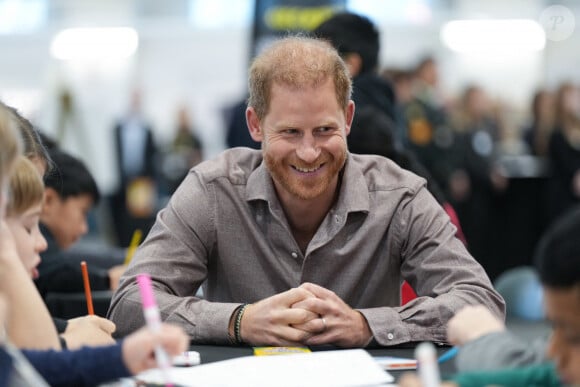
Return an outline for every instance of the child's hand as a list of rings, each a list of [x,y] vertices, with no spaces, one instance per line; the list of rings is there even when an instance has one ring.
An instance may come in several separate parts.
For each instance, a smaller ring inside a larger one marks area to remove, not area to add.
[[[114,344],[115,340],[111,337],[116,328],[115,324],[109,320],[95,315],[88,315],[85,316],[69,320],[65,332],[61,336],[65,339],[68,349],[75,349],[84,346],[97,346]]]
[[[122,354],[124,362],[127,368],[132,374],[136,374],[144,370],[157,367],[154,353],[156,345],[160,345],[167,353],[171,357],[179,355],[187,350],[189,343],[189,338],[185,333],[181,327],[163,323],[160,332],[155,333],[146,327],[143,328],[126,337],[123,343]]]
[[[506,330],[504,323],[495,316],[485,306],[479,305],[477,306],[467,306],[458,311],[453,318],[449,320],[447,327],[447,338],[449,342],[455,345],[462,345],[479,337],[494,332]]]

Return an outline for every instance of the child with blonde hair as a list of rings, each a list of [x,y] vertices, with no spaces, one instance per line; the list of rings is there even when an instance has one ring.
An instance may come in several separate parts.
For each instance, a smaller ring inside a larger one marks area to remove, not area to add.
[[[79,348],[85,345],[93,346],[110,344],[114,343],[112,336],[116,326],[110,321],[97,315],[85,315],[68,320],[56,317],[51,317],[60,336],[60,346],[72,349]],[[13,107],[7,105],[0,101],[0,109],[7,123],[16,133],[18,138],[22,143],[22,152],[24,157],[32,162],[36,170],[41,177],[54,172],[55,166],[47,149],[55,145],[45,146],[45,141],[50,141],[44,137],[35,129],[30,121],[23,116]],[[58,345],[58,340],[53,339],[54,335],[43,335],[39,333],[35,335],[28,335],[26,333],[13,342],[22,347],[41,349]],[[27,187],[20,187],[28,190],[33,184],[35,187],[36,197],[28,198],[35,201],[39,193],[38,181],[30,172],[30,168],[26,167],[28,171],[26,178]],[[35,281],[39,280],[42,267],[38,265],[31,274]],[[41,252],[51,247],[47,235],[40,229],[47,241],[48,247],[40,248]],[[43,332],[38,329],[22,327],[19,331],[25,331]],[[91,274],[91,282],[94,286],[95,275],[93,270]],[[43,183],[44,198],[43,208],[46,203],[46,191]],[[27,256],[34,260],[34,255],[29,252]],[[40,300],[40,307],[45,308],[44,303]],[[28,250],[35,247],[31,244],[27,246]],[[33,192],[27,192],[26,197]],[[79,269],[79,278],[82,276]],[[37,283],[36,289],[40,290]],[[37,236],[36,240],[41,241]]]
[[[26,274],[25,265],[30,274],[34,274],[36,249],[42,249],[42,240],[33,229],[38,228],[38,210],[42,202],[42,193],[39,197],[37,190],[40,177],[38,172],[31,173],[30,166],[22,156],[22,142],[5,109],[0,106],[0,324],[5,325],[8,336],[0,335],[0,386],[20,386],[25,385],[46,386],[39,374],[51,385],[95,385],[134,374],[156,366],[154,351],[159,344],[171,355],[177,355],[187,348],[188,338],[180,327],[163,324],[161,332],[155,333],[143,328],[113,345],[97,347],[84,347],[76,351],[34,350],[23,350],[21,354],[10,342],[21,348],[59,348],[56,332],[49,315],[32,281]],[[26,232],[30,231],[29,238],[38,238],[38,245],[27,251],[21,262],[19,255],[25,246],[26,235],[14,233],[11,229]],[[34,339],[45,342],[40,345],[28,345]],[[18,218],[23,215],[30,215],[30,219]],[[35,371],[28,362],[34,366]]]
[[[0,107],[0,240],[0,291],[6,299],[8,306],[12,305],[7,317],[5,326],[7,337],[18,347],[23,347],[39,349],[59,349],[60,345],[57,333],[49,313],[42,299],[20,260],[14,238],[5,219],[9,197],[10,179],[16,167],[18,158],[22,155],[23,145],[16,124],[11,118],[7,110]]]
[[[16,162],[15,168],[10,180],[10,196],[7,205],[6,222],[15,240],[18,254],[27,271],[33,279],[38,277],[37,266],[40,262],[40,253],[46,249],[47,243],[39,228],[39,219],[43,202],[44,186],[39,174],[33,163],[24,156],[19,156]]]

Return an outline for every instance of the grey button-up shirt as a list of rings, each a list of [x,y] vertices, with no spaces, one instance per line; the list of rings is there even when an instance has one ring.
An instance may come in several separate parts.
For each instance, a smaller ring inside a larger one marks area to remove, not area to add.
[[[425,188],[425,181],[383,157],[350,154],[344,169],[338,199],[325,218],[303,254],[294,239],[260,152],[243,148],[224,151],[218,158],[194,167],[163,210],[145,241],[138,249],[112,301],[108,316],[117,324],[117,333],[124,335],[144,325],[136,274],[147,272],[151,275],[163,321],[181,324],[194,341],[200,343],[228,343],[228,323],[233,310],[241,303],[252,303],[310,281],[331,290],[366,317],[376,341],[383,346],[421,340],[446,341],[445,326],[456,310],[467,304],[484,304],[500,317],[504,315],[504,301],[494,290],[482,267],[472,258],[455,235],[456,230],[442,208]],[[404,306],[400,306],[400,286],[405,278],[420,296]],[[203,285],[204,299],[196,298],[196,291]]]

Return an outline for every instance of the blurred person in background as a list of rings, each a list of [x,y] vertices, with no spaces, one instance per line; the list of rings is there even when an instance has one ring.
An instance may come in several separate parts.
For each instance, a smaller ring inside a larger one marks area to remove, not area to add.
[[[580,91],[577,85],[567,82],[560,85],[556,94],[556,109],[555,128],[550,138],[548,155],[551,169],[551,174],[548,184],[547,202],[549,219],[553,220],[572,206],[580,202]]]
[[[555,125],[554,120],[554,115],[555,105],[554,96],[552,92],[546,89],[540,89],[535,92],[531,104],[531,121],[523,130],[523,138],[529,149],[530,154],[541,157],[547,157],[548,154],[550,138]]]
[[[430,55],[426,55],[419,61],[415,71],[414,96],[435,111],[444,114],[447,107],[447,103],[439,88],[439,73],[438,64],[436,58]]]
[[[203,145],[197,133],[193,124],[187,107],[182,106],[178,109],[177,116],[176,130],[172,140],[165,152],[163,156],[162,175],[165,180],[167,195],[171,195],[185,177],[190,169],[203,160]]]
[[[223,111],[223,116],[226,128],[226,148],[241,147],[248,147],[254,149],[260,149],[260,143],[253,140],[248,131],[247,128],[245,113],[247,106],[248,95],[246,94],[241,100],[237,101],[232,105],[226,107]]]
[[[347,12],[335,14],[320,24],[313,32],[314,36],[327,40],[334,46],[345,62],[353,81],[353,100],[359,109],[369,106],[381,112],[390,120],[389,131],[395,135],[394,139],[396,147],[401,147],[401,142],[397,135],[397,126],[396,99],[392,84],[378,74],[378,62],[380,50],[380,35],[376,26],[365,16]]]
[[[459,150],[461,155],[459,159],[449,185],[449,192],[454,202],[464,202],[468,196],[483,188],[490,189],[495,192],[503,192],[507,187],[508,182],[496,165],[495,160],[497,155],[496,148],[502,137],[502,131],[501,122],[496,115],[497,111],[486,92],[480,87],[475,85],[469,85],[464,90],[459,107],[456,112],[454,127],[458,134]],[[460,174],[468,180],[463,184],[454,184],[453,178]]]
[[[391,82],[393,86],[397,102],[395,108],[396,120],[398,136],[401,140],[403,148],[409,148],[408,137],[408,123],[405,114],[407,109],[414,99],[413,89],[414,79],[414,72],[407,69],[398,69],[386,68],[381,72],[381,76]]]
[[[145,235],[153,224],[157,205],[157,172],[155,164],[157,160],[157,147],[154,139],[151,125],[147,120],[142,111],[142,92],[136,89],[131,93],[130,108],[126,115],[116,122],[114,129],[114,144],[117,157],[118,187],[112,198],[112,215],[116,231],[117,241],[120,246],[128,246],[135,229],[140,229]]]
[[[496,111],[486,92],[480,86],[470,85],[463,90],[461,102],[454,114],[455,144],[454,151],[454,162],[447,180],[447,192],[461,220],[470,251],[484,267],[492,279],[498,274],[499,263],[495,261],[494,250],[497,237],[494,233],[499,230],[495,225],[498,213],[496,203],[510,183],[496,162],[497,150],[496,148],[501,136],[501,126],[495,115]]]
[[[407,139],[406,145],[417,157],[422,164],[426,167],[442,189],[447,193],[448,178],[457,162],[458,153],[456,149],[457,143],[451,124],[447,104],[444,100],[439,89],[439,73],[438,64],[435,58],[428,55],[419,60],[412,73],[412,86],[411,97],[407,96],[407,91],[403,92],[408,101],[402,106],[402,117]]]

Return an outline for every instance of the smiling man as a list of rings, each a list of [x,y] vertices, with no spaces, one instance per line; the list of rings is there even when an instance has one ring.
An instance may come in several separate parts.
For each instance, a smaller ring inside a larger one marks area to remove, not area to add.
[[[374,341],[382,346],[421,340],[445,341],[445,322],[465,304],[484,303],[495,315],[504,316],[504,302],[493,289],[485,273],[455,236],[455,227],[425,187],[425,181],[383,157],[349,154],[346,140],[355,111],[347,68],[337,52],[324,41],[301,37],[288,37],[274,43],[255,59],[250,70],[249,84],[250,94],[246,116],[251,138],[262,143],[262,151],[236,147],[194,167],[158,217],[152,230],[134,256],[111,303],[109,314],[122,336],[143,325],[140,297],[135,280],[137,273],[150,273],[163,319],[182,325],[194,342],[260,345],[314,345],[329,344],[345,347],[364,347]],[[400,307],[400,285],[403,278],[410,282],[420,297]],[[195,297],[201,285],[206,298]]]

